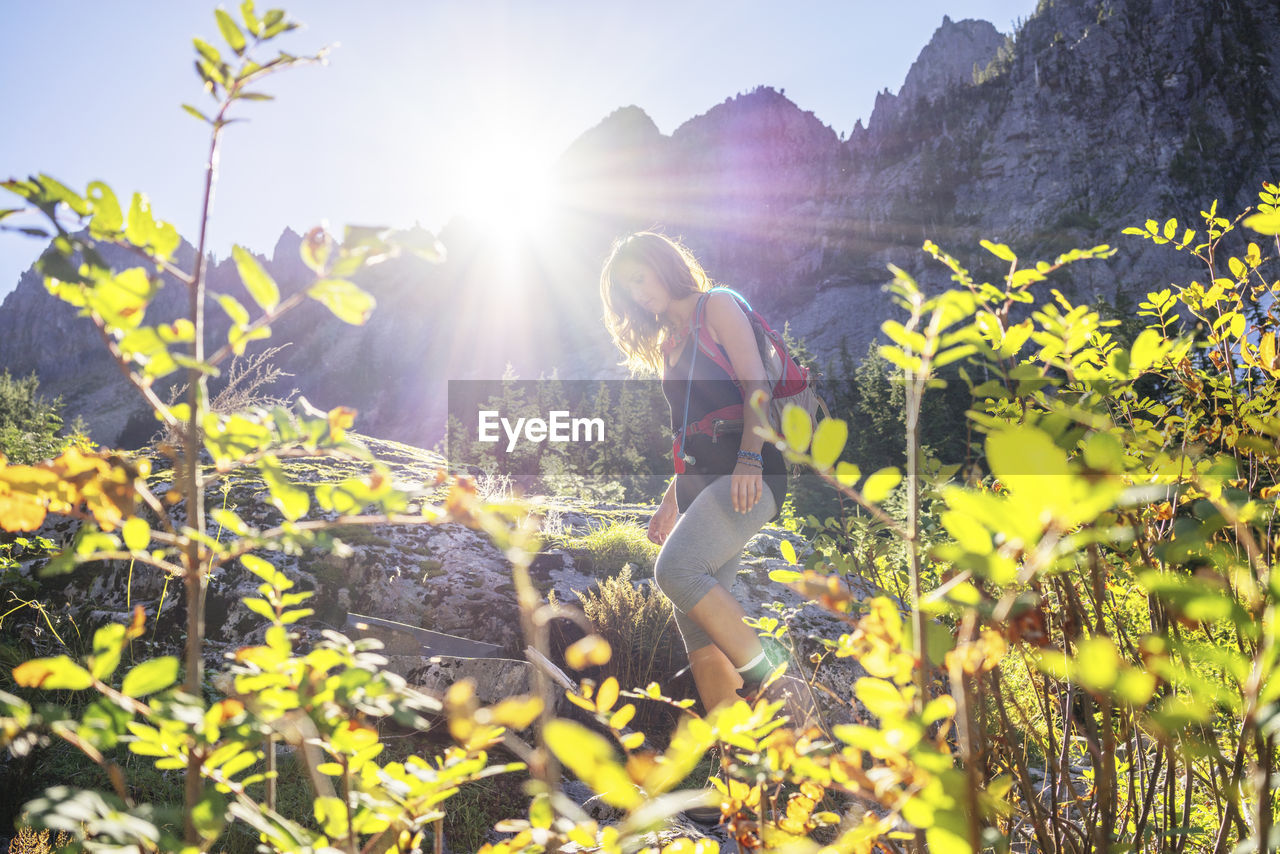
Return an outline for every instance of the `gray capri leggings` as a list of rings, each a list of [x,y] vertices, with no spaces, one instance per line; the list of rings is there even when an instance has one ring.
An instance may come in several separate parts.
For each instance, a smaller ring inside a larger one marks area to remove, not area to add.
[[[659,588],[674,604],[676,622],[688,652],[712,644],[711,637],[687,613],[718,583],[731,592],[743,547],[776,512],[776,504],[772,490],[765,484],[759,501],[745,514],[733,510],[731,492],[732,476],[726,475],[718,478],[702,490],[678,520],[661,549],[655,564],[655,581]]]

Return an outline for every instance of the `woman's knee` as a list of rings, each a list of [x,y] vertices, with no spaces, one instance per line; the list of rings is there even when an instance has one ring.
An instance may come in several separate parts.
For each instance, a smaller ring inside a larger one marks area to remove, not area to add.
[[[654,581],[659,590],[670,599],[677,600],[675,595],[687,580],[688,570],[665,548],[659,553],[654,566]]]
[[[678,611],[687,612],[705,595],[707,588],[716,582],[711,573],[712,569],[706,561],[692,556],[669,553],[665,547],[656,560],[654,570],[654,581],[659,590],[671,600]]]

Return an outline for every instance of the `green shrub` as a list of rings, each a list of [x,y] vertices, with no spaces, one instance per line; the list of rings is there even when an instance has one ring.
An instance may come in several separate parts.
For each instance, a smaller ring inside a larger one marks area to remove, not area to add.
[[[610,661],[591,672],[598,681],[614,677],[623,689],[644,688],[652,683],[662,686],[673,696],[685,691],[691,696],[691,678],[676,679],[688,663],[680,634],[676,625],[671,601],[651,583],[632,583],[632,564],[626,563],[617,574],[602,579],[598,586],[585,592],[574,591],[595,634],[607,641],[613,653]],[[634,728],[648,733],[659,729],[669,734],[675,723],[667,707],[656,703],[640,703]]]

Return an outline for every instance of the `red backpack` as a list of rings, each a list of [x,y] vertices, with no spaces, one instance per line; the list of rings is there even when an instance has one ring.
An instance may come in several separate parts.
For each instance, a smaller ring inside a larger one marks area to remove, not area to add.
[[[703,322],[705,302],[711,292],[724,291],[732,295],[743,307],[754,332],[758,350],[772,394],[769,410],[769,421],[774,430],[781,432],[782,412],[788,404],[798,404],[809,416],[816,427],[818,410],[829,419],[830,411],[824,401],[817,395],[809,369],[798,364],[790,354],[782,336],[773,329],[742,295],[728,287],[714,287],[700,297],[694,315],[693,337],[697,345],[691,360],[683,423],[685,427],[673,433],[673,458],[676,473],[683,473],[685,464],[695,464],[695,459],[684,452],[683,437],[701,432],[715,438],[727,423],[736,421],[735,427],[740,430],[743,417],[743,403],[735,404],[710,412],[697,421],[689,424],[688,412],[694,366],[698,352],[702,352],[729,375],[742,393],[742,386],[734,374],[731,364],[711,337]]]

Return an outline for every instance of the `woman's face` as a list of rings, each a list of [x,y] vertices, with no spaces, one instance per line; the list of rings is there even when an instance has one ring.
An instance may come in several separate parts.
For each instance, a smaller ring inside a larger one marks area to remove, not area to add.
[[[612,275],[612,279],[619,292],[637,305],[646,313],[662,315],[672,299],[665,285],[653,269],[641,263],[625,259],[617,262]]]

